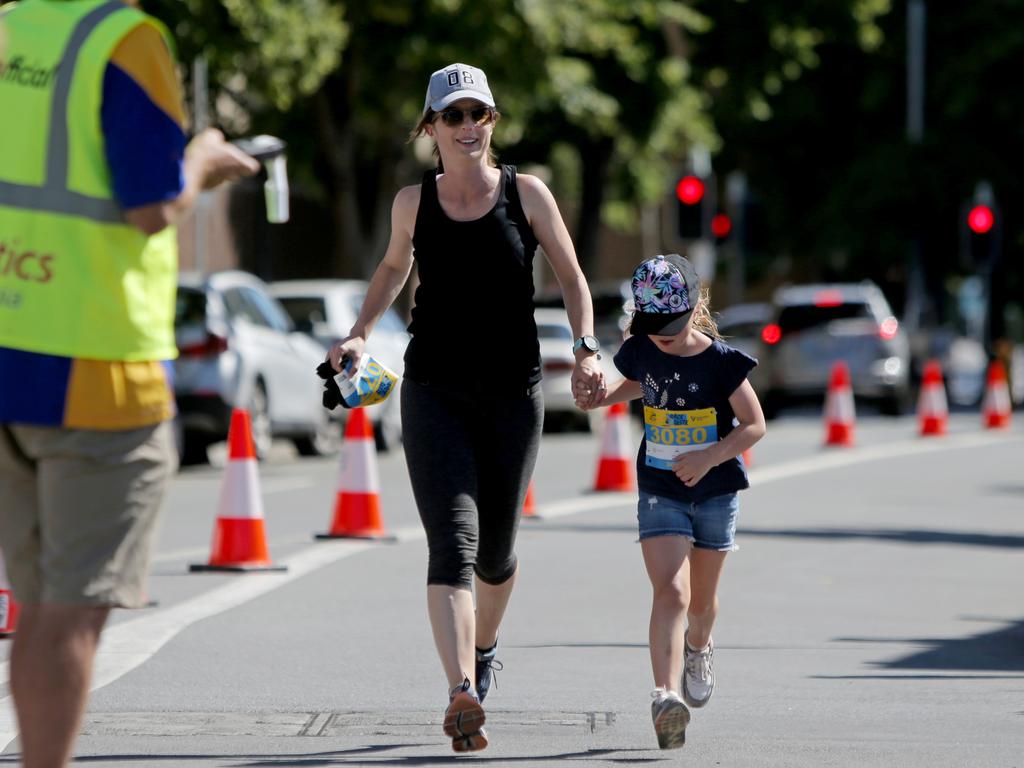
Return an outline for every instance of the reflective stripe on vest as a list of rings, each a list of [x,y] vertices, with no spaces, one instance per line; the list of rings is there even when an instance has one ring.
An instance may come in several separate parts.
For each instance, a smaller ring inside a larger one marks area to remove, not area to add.
[[[99,23],[113,13],[126,7],[120,0],[110,0],[83,16],[73,31],[58,65],[56,83],[52,94],[47,149],[46,177],[43,187],[33,187],[0,181],[0,205],[37,211],[79,216],[98,221],[115,223],[124,222],[123,211],[113,200],[93,197],[74,192],[67,188],[68,163],[68,133],[67,122],[68,102],[75,63],[81,49],[89,35]]]
[[[150,238],[127,223],[113,193],[100,122],[104,73],[114,49],[138,24],[151,24],[167,36],[161,24],[119,0],[28,0],[0,14],[0,34],[7,32],[7,52],[0,50],[0,99],[20,121],[0,125],[0,347],[71,357],[121,361],[173,359],[176,355],[173,326],[177,265],[176,231],[171,226]]]

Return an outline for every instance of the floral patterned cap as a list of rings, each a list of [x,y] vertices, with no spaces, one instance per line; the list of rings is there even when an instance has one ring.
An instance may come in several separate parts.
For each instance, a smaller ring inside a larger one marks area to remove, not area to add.
[[[631,283],[635,310],[630,327],[630,333],[637,335],[675,335],[684,328],[699,296],[700,282],[698,275],[689,261],[678,254],[657,256],[642,263],[634,272]]]

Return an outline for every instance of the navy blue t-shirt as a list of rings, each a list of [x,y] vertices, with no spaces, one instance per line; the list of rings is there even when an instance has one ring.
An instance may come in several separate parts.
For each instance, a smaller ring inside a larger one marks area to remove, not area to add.
[[[640,446],[637,461],[638,484],[641,491],[690,503],[747,488],[749,483],[744,466],[739,459],[733,458],[713,468],[692,488],[685,485],[670,469],[672,458],[680,452],[699,449],[724,438],[734,427],[735,415],[728,400],[757,364],[757,360],[717,339],[705,350],[693,356],[685,357],[664,353],[644,334],[626,339],[613,359],[616,367],[626,378],[640,383],[643,391],[645,433]]]

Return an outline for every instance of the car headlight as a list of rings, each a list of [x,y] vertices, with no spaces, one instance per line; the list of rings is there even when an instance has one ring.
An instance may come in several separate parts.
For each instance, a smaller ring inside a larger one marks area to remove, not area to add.
[[[874,361],[871,367],[872,374],[885,380],[891,382],[899,378],[903,372],[903,362],[899,357],[894,356]]]

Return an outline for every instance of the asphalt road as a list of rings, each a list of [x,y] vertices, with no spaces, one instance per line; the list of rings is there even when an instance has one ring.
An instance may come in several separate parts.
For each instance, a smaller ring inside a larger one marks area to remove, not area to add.
[[[282,447],[260,471],[271,553],[287,574],[189,574],[187,565],[206,560],[222,473],[217,467],[185,470],[174,482],[158,543],[150,588],[157,605],[141,611],[116,613],[98,660],[96,687],[78,746],[79,761],[92,766],[225,766],[436,765],[466,759],[501,766],[655,764],[742,766],[1024,766],[1024,560],[1024,434],[1019,421],[1009,433],[982,432],[976,415],[958,414],[947,438],[917,438],[913,419],[861,418],[854,449],[822,449],[819,419],[798,415],[770,424],[768,437],[753,450],[752,488],[742,494],[737,551],[727,559],[716,631],[717,694],[707,709],[695,712],[683,751],[658,751],[649,716],[650,674],[646,638],[650,595],[637,544],[632,494],[590,494],[599,449],[596,436],[545,436],[534,488],[542,519],[523,521],[519,542],[522,575],[500,637],[501,673],[486,706],[492,747],[476,756],[455,758],[439,726],[447,688],[434,652],[424,605],[425,550],[401,454],[379,457],[385,524],[398,543],[312,542],[330,523],[337,472],[335,460],[300,460]],[[8,699],[0,700],[0,764],[16,764],[18,748]]]

